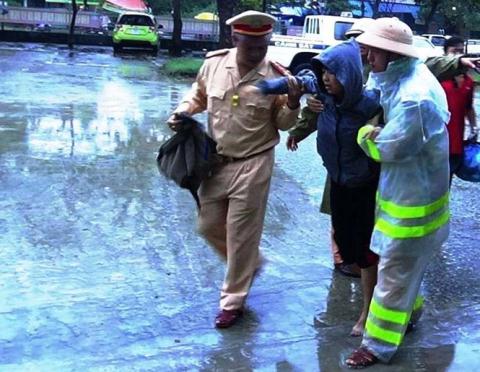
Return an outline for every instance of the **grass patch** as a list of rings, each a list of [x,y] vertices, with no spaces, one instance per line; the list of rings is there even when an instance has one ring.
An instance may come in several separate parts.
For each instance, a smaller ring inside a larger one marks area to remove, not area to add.
[[[167,60],[162,69],[167,74],[172,75],[179,76],[177,75],[186,76],[196,76],[204,60],[200,58],[186,57],[181,57],[179,58],[172,58]]]

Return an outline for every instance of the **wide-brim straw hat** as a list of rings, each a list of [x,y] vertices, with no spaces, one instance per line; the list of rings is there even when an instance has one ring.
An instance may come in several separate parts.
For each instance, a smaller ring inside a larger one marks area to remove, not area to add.
[[[380,18],[375,20],[367,29],[364,33],[357,37],[357,41],[362,44],[409,57],[420,58],[419,52],[413,44],[413,33],[409,26],[397,18],[391,17],[393,18]]]

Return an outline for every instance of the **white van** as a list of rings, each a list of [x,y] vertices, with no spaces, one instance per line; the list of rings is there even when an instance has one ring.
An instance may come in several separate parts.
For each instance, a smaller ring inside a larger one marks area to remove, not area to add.
[[[292,36],[278,35],[274,34],[272,37],[272,44],[269,48],[268,54],[270,59],[277,61],[291,70],[294,74],[305,68],[309,68],[311,58],[317,55],[323,50],[330,46],[338,44],[345,40],[345,34],[352,26],[357,19],[350,17],[332,16],[324,15],[306,16],[301,36]]]

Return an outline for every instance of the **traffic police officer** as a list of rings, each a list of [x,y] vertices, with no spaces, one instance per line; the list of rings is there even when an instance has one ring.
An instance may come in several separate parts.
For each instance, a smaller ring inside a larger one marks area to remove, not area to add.
[[[279,130],[286,130],[293,126],[299,111],[300,88],[294,77],[288,77],[289,94],[278,96],[262,96],[255,87],[258,80],[276,78],[286,75],[284,69],[266,56],[275,18],[267,14],[254,11],[247,11],[229,19],[226,23],[232,27],[232,38],[235,48],[209,52],[191,89],[168,121],[171,130],[178,130],[180,124],[174,113],[182,112],[191,115],[208,110],[208,132],[217,144],[216,150],[222,162],[217,171],[200,185],[199,194],[201,209],[198,216],[198,230],[204,237],[226,261],[226,273],[221,292],[220,309],[215,321],[216,327],[227,328],[234,324],[241,315],[243,306],[259,263],[259,248],[274,160],[274,148],[279,142]]]

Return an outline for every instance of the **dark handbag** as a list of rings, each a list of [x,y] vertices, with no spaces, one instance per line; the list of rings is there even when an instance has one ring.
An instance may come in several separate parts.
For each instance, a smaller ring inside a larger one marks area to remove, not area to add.
[[[200,185],[203,180],[211,176],[216,163],[214,155],[216,151],[216,143],[202,130],[202,125],[192,118],[185,115],[180,114],[176,116],[182,121],[182,129],[161,145],[157,158],[157,165],[160,173],[169,179],[173,180],[178,186],[189,190],[200,208],[200,204],[197,192]]]
[[[466,141],[464,148],[463,162],[459,170],[455,173],[458,177],[466,181],[475,182],[480,182],[480,144],[476,142],[472,141]]]

